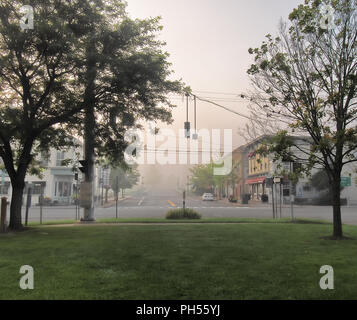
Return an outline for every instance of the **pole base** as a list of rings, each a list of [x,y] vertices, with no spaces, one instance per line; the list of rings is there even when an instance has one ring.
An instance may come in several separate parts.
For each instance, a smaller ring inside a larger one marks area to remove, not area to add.
[[[80,221],[80,223],[85,223],[83,224],[87,223],[91,224],[89,223],[94,223],[97,221],[94,219],[88,219],[86,220],[82,218]]]

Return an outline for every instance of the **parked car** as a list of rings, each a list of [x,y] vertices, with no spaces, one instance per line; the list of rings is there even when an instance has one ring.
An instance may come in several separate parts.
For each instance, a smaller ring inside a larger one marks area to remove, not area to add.
[[[204,193],[202,197],[202,200],[205,201],[214,201],[214,197],[212,193]]]

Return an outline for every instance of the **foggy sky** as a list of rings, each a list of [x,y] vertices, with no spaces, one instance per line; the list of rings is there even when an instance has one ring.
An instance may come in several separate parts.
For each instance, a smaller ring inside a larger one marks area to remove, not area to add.
[[[240,94],[247,91],[251,86],[246,72],[252,62],[252,56],[248,54],[248,48],[260,46],[268,32],[275,36],[280,18],[287,20],[290,12],[304,0],[170,0],[128,0],[128,12],[132,18],[144,18],[162,16],[162,24],[164,28],[160,38],[167,43],[166,49],[169,53],[176,79],[182,79],[198,96],[225,99],[236,99],[234,95],[209,94],[201,91],[208,91]],[[198,102],[198,128],[217,129],[233,129],[234,137],[234,146],[239,146],[245,142],[237,135],[237,127],[243,125],[246,121],[238,116],[205,103]],[[186,117],[185,104],[179,97],[173,100],[178,106],[173,113],[175,121],[172,127],[176,129],[182,128]],[[245,101],[238,102],[220,101],[219,103],[238,111],[248,114]],[[193,103],[190,107],[191,113],[189,121],[193,122]]]

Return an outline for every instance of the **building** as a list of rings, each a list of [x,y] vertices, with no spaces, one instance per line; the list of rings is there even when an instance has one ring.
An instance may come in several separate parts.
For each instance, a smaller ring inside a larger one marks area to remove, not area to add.
[[[267,196],[269,202],[272,203],[273,193],[275,198],[281,198],[283,203],[290,203],[290,193],[292,193],[295,203],[300,204],[315,204],[317,198],[321,197],[321,193],[312,186],[310,177],[301,177],[296,185],[290,184],[287,173],[295,169],[298,163],[282,162],[273,162],[273,155],[263,156],[257,152],[259,148],[270,136],[264,135],[243,146],[233,151],[233,160],[240,162],[240,177],[237,181],[235,193],[237,199],[242,199],[243,194],[249,194],[252,200],[261,200],[263,195]],[[356,164],[351,164],[344,167],[342,174],[342,184],[343,188],[341,198],[346,199],[347,203],[351,205],[357,205],[357,168]],[[304,154],[301,150],[309,150],[311,145],[311,138],[302,136],[292,136],[298,148],[291,149],[299,158],[304,158]],[[273,177],[280,177],[282,182],[273,186],[270,183]],[[314,168],[311,173],[312,176],[321,169]]]
[[[267,194],[266,179],[271,176],[273,169],[273,162],[270,156],[264,156],[260,155],[257,151],[267,137],[268,136],[264,136],[253,141],[245,146],[246,156],[248,167],[248,173],[245,182],[247,193],[251,195],[251,200],[260,200],[263,194]]]
[[[82,173],[78,171],[78,180],[76,180],[76,173],[74,170],[74,165],[78,166],[78,162],[82,157],[82,146],[78,148],[72,148],[67,151],[51,149],[49,153],[41,155],[39,158],[44,168],[41,177],[31,175],[27,175],[25,179],[25,186],[23,200],[23,204],[25,204],[29,186],[31,186],[31,205],[38,205],[41,193],[44,195],[44,205],[73,205],[78,194],[79,184],[83,177]],[[100,168],[95,168],[95,198],[98,199],[102,196],[102,186],[109,183],[109,172]],[[0,195],[11,199],[12,191],[10,179],[6,172],[3,169],[0,173]]]

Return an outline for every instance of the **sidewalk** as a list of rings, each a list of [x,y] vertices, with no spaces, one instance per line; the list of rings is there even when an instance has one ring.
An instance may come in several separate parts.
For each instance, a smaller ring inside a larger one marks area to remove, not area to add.
[[[264,203],[259,200],[251,200],[247,203],[249,204],[242,204],[240,199],[237,203],[235,203],[229,202],[228,198],[223,198],[219,200],[215,200],[216,203],[223,203],[224,205],[228,205],[234,207],[271,207],[272,205],[268,203]],[[188,199],[190,198],[194,200],[202,200],[202,197],[190,194],[188,197]]]
[[[271,207],[271,204],[267,203],[264,203],[258,200],[251,200],[247,203],[249,204],[242,204],[242,201],[240,200],[239,199],[237,203],[233,203],[229,201],[229,200],[225,198],[226,199],[218,200],[218,202],[222,202],[226,205],[229,205],[233,207]]]

